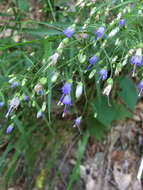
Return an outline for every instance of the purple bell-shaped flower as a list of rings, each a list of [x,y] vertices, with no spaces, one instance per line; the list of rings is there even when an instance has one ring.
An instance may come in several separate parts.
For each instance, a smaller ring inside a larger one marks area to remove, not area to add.
[[[99,83],[99,82],[102,78],[103,82],[107,77],[107,70],[103,68],[101,70],[96,73],[100,75],[100,76],[97,82]]]
[[[17,108],[19,104],[19,99],[16,97],[15,97],[11,100],[10,105],[10,106],[6,115],[6,119],[8,117],[10,113],[13,108]]]
[[[71,102],[71,97],[67,95],[66,95],[63,100],[63,104],[66,105],[64,107],[64,111],[62,117],[66,116],[65,115],[67,106],[71,106],[72,105]]]
[[[120,19],[119,23],[118,21],[118,26],[120,27],[124,27],[125,25],[125,19]]]
[[[140,47],[138,50],[137,48],[136,54],[130,59],[130,63],[133,64],[134,64],[133,72],[132,76],[134,77],[136,72],[136,67],[140,65],[142,65],[142,51]]]
[[[14,81],[8,88],[16,88],[18,86],[18,82]]]
[[[66,82],[62,88],[62,95],[58,104],[61,104],[63,100],[65,95],[69,95],[71,90],[71,84],[68,82]]]
[[[143,90],[143,80],[141,80],[137,87],[139,90],[140,88],[139,94],[138,92],[138,97],[140,97]]]
[[[106,35],[104,33],[105,33],[106,30],[104,27],[100,27],[94,33],[96,35],[96,40],[98,40],[103,35],[103,38],[106,38]],[[104,35],[103,34],[104,34]]]
[[[6,130],[7,135],[8,134],[13,130],[13,126],[11,125],[10,124]]]
[[[89,59],[89,63],[90,63],[86,69],[87,72],[89,68],[95,63],[96,63],[96,62],[98,59],[99,58],[95,55],[93,56]]]
[[[69,38],[70,37],[74,34],[75,31],[73,27],[70,26],[68,27],[62,31],[65,36]]]

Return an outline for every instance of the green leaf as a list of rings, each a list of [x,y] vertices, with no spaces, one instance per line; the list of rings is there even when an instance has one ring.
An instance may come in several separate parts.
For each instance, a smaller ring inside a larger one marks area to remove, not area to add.
[[[27,10],[28,10],[28,5],[27,0],[18,0],[18,7],[19,9],[24,11]]]
[[[106,127],[96,119],[92,117],[89,117],[86,122],[88,127],[88,130],[91,136],[94,136],[96,139],[101,140],[102,140],[102,137],[106,129]]]
[[[108,127],[109,127],[109,126],[114,119],[115,117],[115,111],[113,105],[113,103],[110,107],[108,103],[107,97],[102,96],[101,95],[100,100],[97,96],[93,102],[92,106],[93,108],[93,112],[96,113],[97,113],[97,115],[96,119],[104,125]]]
[[[117,93],[121,99],[127,106],[133,110],[135,107],[137,100],[137,94],[135,86],[132,80],[124,77],[119,77],[118,81],[117,81],[121,89],[122,90],[117,92]]]
[[[123,105],[115,104],[115,116],[114,120],[119,121],[123,119],[128,117],[129,119],[132,115],[131,112],[124,107]]]

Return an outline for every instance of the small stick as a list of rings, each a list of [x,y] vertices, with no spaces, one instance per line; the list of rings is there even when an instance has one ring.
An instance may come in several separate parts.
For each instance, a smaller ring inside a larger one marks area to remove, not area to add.
[[[137,178],[140,182],[141,178],[143,170],[143,156],[141,162],[138,172],[137,177]]]

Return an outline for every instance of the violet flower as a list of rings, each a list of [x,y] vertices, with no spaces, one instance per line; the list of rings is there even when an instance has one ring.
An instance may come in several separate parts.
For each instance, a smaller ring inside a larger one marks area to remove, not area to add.
[[[19,99],[16,97],[15,97],[11,100],[10,105],[10,106],[6,115],[6,119],[8,117],[13,108],[17,108],[19,104]]]
[[[99,27],[94,33],[96,35],[96,40],[98,40],[103,35],[103,37],[102,38],[106,38],[106,34],[103,33],[107,30],[104,27]],[[104,34],[104,35],[103,34]]]
[[[100,76],[97,82],[99,83],[100,79],[102,79],[104,81],[107,77],[107,70],[103,68],[101,70],[96,73],[100,75]]]
[[[87,72],[88,70],[98,59],[99,58],[95,55],[93,56],[89,59],[89,63],[90,63],[86,69]]]
[[[7,135],[9,133],[13,130],[13,126],[11,125],[10,124],[6,130]]]
[[[65,36],[69,38],[70,37],[74,34],[75,31],[74,28],[73,28],[70,26],[68,27],[62,31]]]
[[[28,101],[28,96],[24,96],[24,100],[25,102]]]
[[[134,77],[136,72],[136,67],[140,65],[142,65],[142,56],[140,55],[141,56],[135,55],[130,59],[130,63],[133,64],[134,64],[133,72],[132,76]]]
[[[42,115],[42,112],[40,111],[38,111],[37,116],[36,116],[38,120]]]
[[[137,87],[139,89],[140,89],[138,96],[139,97],[140,97],[143,90],[143,80],[141,80]]]
[[[118,26],[120,27],[124,27],[125,25],[125,19],[120,19],[119,23],[118,21]]]
[[[75,120],[75,122],[74,126],[79,126],[81,121],[81,117],[77,117]]]
[[[66,105],[64,107],[64,111],[62,117],[66,116],[65,115],[67,106],[71,106],[72,105],[71,102],[71,97],[67,95],[66,95],[63,100],[63,104]]]
[[[7,87],[10,88],[16,88],[18,86],[18,82],[14,81],[11,85],[12,86]]]
[[[66,82],[62,88],[62,95],[58,104],[61,104],[63,100],[65,95],[69,95],[71,90],[71,84],[68,82]]]
[[[3,107],[4,103],[5,102],[0,102],[0,107]]]

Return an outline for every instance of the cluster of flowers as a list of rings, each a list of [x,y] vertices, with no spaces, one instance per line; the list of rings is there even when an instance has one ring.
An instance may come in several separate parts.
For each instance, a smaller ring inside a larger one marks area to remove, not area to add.
[[[70,93],[71,93],[72,82],[70,80],[68,81],[67,82],[66,81],[61,90],[62,90],[62,95],[58,103],[60,105],[64,105],[64,110],[62,116],[63,117],[65,116],[66,112],[67,106],[72,106]],[[130,59],[130,63],[134,65],[133,68],[133,72],[132,76],[134,77],[136,72],[136,67],[143,64],[142,59],[142,52],[141,48],[138,48],[135,55]],[[108,36],[104,33],[106,33],[106,29],[103,27],[99,27],[94,33],[96,37],[96,42],[100,39],[104,39]],[[19,101],[18,97],[15,97],[11,100],[10,105],[10,106],[6,115],[6,117],[8,117],[13,108],[17,108],[19,105]],[[107,79],[107,68],[106,66],[102,68],[96,73],[100,76],[99,77],[97,83],[99,83],[101,79],[103,81]],[[69,27],[64,30],[63,29],[63,34],[68,38],[69,38],[75,33],[75,29],[73,26],[69,26]],[[89,60],[89,64],[85,70],[87,72],[99,59],[99,58],[95,53]],[[105,94],[108,96],[112,88],[113,81],[111,77],[107,80],[107,84],[109,84],[105,90],[104,90],[103,94]],[[82,84],[81,82],[77,85],[76,92],[76,97],[78,98],[81,96],[82,92]],[[59,55],[58,51],[56,54],[50,57],[52,64],[54,64],[56,63],[59,56]],[[140,97],[143,90],[143,80],[141,80],[137,87],[140,89],[138,96]],[[74,120],[75,122],[73,126],[75,127],[76,126],[78,127],[80,125],[82,117],[80,116]],[[124,27],[125,25],[125,19],[120,19],[118,23],[118,27]],[[36,85],[35,90],[36,92],[38,88],[38,92],[40,92],[41,95],[44,95],[44,92],[41,87],[38,86],[38,87]],[[9,88],[15,88],[18,86],[18,82],[14,81],[13,81]],[[12,131],[13,127],[13,125],[9,125],[9,126],[6,131],[8,133],[10,133]],[[42,112],[40,109],[37,114],[37,118],[39,118],[42,116]],[[24,96],[24,101],[28,101],[28,96]],[[0,102],[0,107],[1,107],[5,104],[2,102]],[[64,47],[62,46],[65,44],[61,43],[60,47]]]

